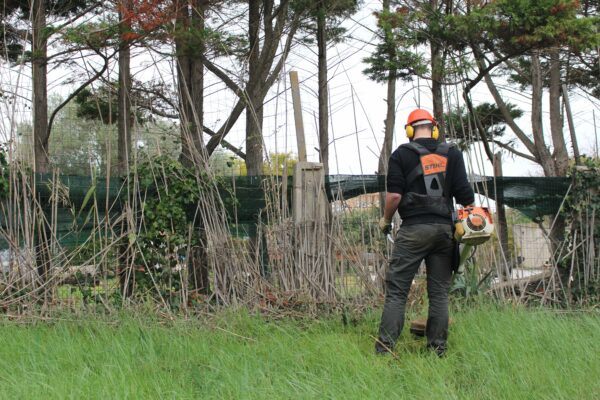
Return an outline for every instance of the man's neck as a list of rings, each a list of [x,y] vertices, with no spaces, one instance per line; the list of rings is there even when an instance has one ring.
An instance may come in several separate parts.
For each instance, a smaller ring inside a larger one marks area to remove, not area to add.
[[[431,139],[431,135],[415,135],[414,138],[414,140],[419,139]]]

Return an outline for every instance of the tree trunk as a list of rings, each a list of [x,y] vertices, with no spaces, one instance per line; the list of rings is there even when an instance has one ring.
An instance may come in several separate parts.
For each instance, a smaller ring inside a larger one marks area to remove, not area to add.
[[[249,79],[244,90],[232,81],[223,70],[208,61],[205,61],[207,68],[216,75],[234,92],[240,97],[238,102],[222,126],[207,144],[208,150],[211,154],[227,134],[232,126],[246,108],[246,136],[251,139],[246,141],[246,150],[252,152],[249,160],[247,153],[244,157],[249,174],[258,175],[262,174],[263,154],[262,124],[263,118],[263,103],[269,89],[277,79],[292,48],[294,36],[300,26],[305,10],[296,13],[290,22],[288,13],[290,0],[280,0],[278,5],[274,11],[275,0],[258,0],[249,2],[250,20],[249,40],[253,43],[249,46]],[[264,16],[264,35],[262,39],[263,46],[261,50],[259,33],[261,16],[261,3]],[[287,37],[282,49],[280,45],[284,32]],[[273,64],[277,55],[279,59],[272,70]],[[252,133],[257,131],[258,135]]]
[[[117,173],[122,176],[127,174],[130,155],[131,143],[132,114],[131,109],[131,100],[130,96],[132,84],[130,69],[130,46],[127,40],[124,39],[124,35],[131,30],[129,22],[125,20],[123,13],[120,14],[120,25],[121,41],[119,49],[119,75],[118,98],[118,158]],[[121,6],[126,10],[130,10],[130,0],[123,0]]]
[[[130,44],[125,38],[127,32],[130,32],[131,26],[128,19],[131,8],[131,0],[122,0],[120,5],[122,10],[119,15],[120,24],[119,26],[121,37],[118,62],[119,66],[118,105],[118,133],[117,150],[118,154],[117,163],[117,174],[120,176],[127,176],[129,171],[129,164],[131,145],[131,133],[132,123],[131,100],[130,96],[132,85],[130,66]],[[133,253],[130,245],[127,240],[119,246],[117,273],[123,298],[129,298],[133,293]],[[132,228],[129,218],[123,221],[122,230],[127,231]],[[109,166],[111,162],[110,159],[107,161]],[[125,207],[130,207],[128,203]]]
[[[45,33],[46,25],[46,17],[45,13],[46,5],[46,0],[38,0],[33,3],[32,46],[32,82],[33,104],[33,132],[34,154],[34,173],[48,173],[50,169],[48,147],[48,110],[47,87],[47,38]],[[46,281],[51,264],[52,254],[51,256],[49,229],[46,219],[38,215],[35,240],[36,246],[36,265],[38,274],[42,283]],[[43,285],[40,300],[45,303],[47,295],[48,288]]]
[[[378,175],[387,175],[388,161],[391,156],[396,113],[395,114],[396,92],[397,69],[391,68],[388,73],[387,85],[386,112],[386,118],[384,122],[384,139],[379,158],[378,171]],[[391,29],[386,25],[384,32],[384,38],[387,50],[387,55],[390,60],[395,59],[395,46],[392,35]],[[380,213],[383,217],[385,202],[385,192],[379,194]],[[383,0],[383,12],[389,12],[390,8],[390,0]]]
[[[204,24],[206,0],[191,0],[183,3],[178,11],[178,22],[183,32],[188,32],[176,40],[178,71],[178,85],[180,101],[182,152],[180,157],[183,164],[189,167],[194,166],[204,167],[207,162],[207,155],[203,139],[203,80],[204,70],[200,54],[204,52],[204,45],[197,39],[204,28]]]
[[[444,61],[442,55],[442,49],[439,43],[432,39],[430,43],[431,57],[431,68],[432,90],[433,113],[434,117],[438,123],[440,141],[445,141],[444,105],[443,98],[442,84],[444,72]],[[431,11],[437,13],[438,11],[438,0],[430,0]]]
[[[396,91],[396,70],[393,69],[389,71],[387,83],[386,116],[384,123],[384,139],[379,158],[378,169],[378,174],[384,175],[387,174],[388,161],[391,155],[392,149],[396,114],[395,113],[395,106],[396,101],[395,97]]]
[[[318,123],[320,156],[320,160],[323,165],[325,175],[329,175],[328,132],[328,125],[329,121],[328,108],[328,83],[327,60],[327,45],[326,22],[326,9],[323,0],[320,0],[317,18],[317,33],[318,55],[318,102],[319,116]]]
[[[544,171],[545,176],[556,176],[553,159],[546,145],[544,135],[542,123],[542,101],[543,91],[542,74],[539,56],[538,52],[534,52],[531,57],[532,89],[532,110],[531,121],[535,147],[540,164]]]
[[[563,121],[561,113],[561,105],[560,101],[561,91],[561,69],[558,49],[552,49],[550,52],[550,91],[549,99],[550,121],[551,133],[554,151],[555,169],[556,176],[566,176],[568,168],[568,154],[563,132]]]
[[[208,158],[203,139],[203,64],[201,60],[201,55],[204,51],[204,45],[197,40],[204,28],[205,9],[207,5],[206,0],[189,0],[179,5],[178,14],[178,24],[183,34],[176,39],[178,82],[180,105],[180,115],[182,150],[180,158],[183,165],[189,168],[202,169],[208,164]],[[192,290],[198,293],[208,294],[210,290],[208,283],[208,265],[205,255],[204,246],[206,239],[203,234],[204,230],[202,226],[196,226],[201,236],[197,243],[193,243],[188,259],[189,281]]]
[[[378,169],[378,174],[387,174],[388,161],[392,151],[394,129],[395,125],[395,118],[396,88],[397,70],[392,68],[388,71],[387,88],[387,97],[386,102],[387,106],[386,113],[386,118],[384,122],[384,139],[379,158]],[[393,42],[392,34],[390,28],[386,28],[384,32],[384,38],[388,52],[387,56],[390,60],[395,58],[395,46]],[[383,0],[383,12],[389,12],[390,6],[390,0]]]
[[[32,65],[33,109],[33,127],[34,149],[34,172],[43,173],[49,172],[48,135],[48,114],[47,91],[47,40],[45,32],[46,26],[46,0],[35,0],[33,7],[33,17],[32,54],[33,58]]]
[[[554,157],[549,151],[544,139],[542,128],[542,72],[539,58],[539,54],[536,51],[532,56],[532,125],[535,144],[540,156],[540,164],[544,170],[545,176],[561,176],[561,172],[564,167],[564,176],[568,165],[568,156],[566,153],[566,147],[562,133],[562,123],[560,113],[560,66],[557,59],[558,55],[552,56],[550,76],[551,80],[550,95],[550,111],[552,135],[554,149]],[[564,217],[559,215],[556,219],[554,226],[549,235],[553,254],[557,256],[557,251],[564,239],[565,223]],[[552,98],[558,88],[557,98],[553,99]]]
[[[248,105],[246,109],[246,163],[248,176],[257,176],[263,174],[263,154],[262,131],[263,118],[262,103],[263,98],[261,95],[262,90],[260,57],[260,40],[259,33],[261,16],[260,13],[260,8],[262,1],[256,0],[249,0],[249,78],[247,86],[247,97]]]
[[[503,268],[501,272],[504,278],[508,275],[509,271],[512,266],[512,260],[508,243],[508,227],[503,199],[504,196],[502,191],[500,194],[496,190],[496,197],[495,197],[497,213],[497,221],[496,228],[498,232],[498,236],[503,254],[507,264],[506,264],[508,268]],[[498,178],[503,176],[502,163],[502,153],[499,152],[494,155],[494,176]]]
[[[550,53],[550,115],[551,133],[554,150],[553,154],[554,162],[554,176],[566,176],[568,171],[569,159],[566,143],[563,130],[563,121],[561,113],[560,94],[561,96],[561,69],[558,49],[552,49]],[[561,245],[565,238],[566,221],[563,215],[559,214],[556,218],[553,229],[550,233],[550,237],[553,253],[557,257],[557,250]]]

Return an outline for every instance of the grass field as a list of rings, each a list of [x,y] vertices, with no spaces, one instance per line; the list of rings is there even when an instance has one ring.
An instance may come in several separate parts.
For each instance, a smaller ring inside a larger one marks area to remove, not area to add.
[[[600,315],[591,313],[559,314],[487,305],[454,312],[448,355],[442,360],[422,350],[424,343],[405,333],[396,349],[397,358],[373,356],[373,335],[377,326],[379,312],[373,312],[354,325],[343,326],[341,319],[268,321],[242,312],[220,314],[209,321],[178,321],[167,323],[128,316],[111,323],[95,319],[26,325],[9,322],[0,323],[0,399],[123,399],[127,398],[146,399],[162,398],[173,399],[373,399],[396,398],[447,399],[600,399]]]

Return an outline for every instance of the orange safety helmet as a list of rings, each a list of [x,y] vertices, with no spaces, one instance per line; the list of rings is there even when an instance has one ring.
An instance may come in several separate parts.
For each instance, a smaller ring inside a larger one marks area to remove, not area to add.
[[[409,139],[412,139],[414,135],[414,126],[421,125],[417,122],[423,121],[423,123],[431,123],[433,126],[432,138],[436,140],[439,138],[439,130],[437,127],[437,123],[433,116],[426,110],[422,109],[414,109],[409,115],[405,126],[406,134]]]

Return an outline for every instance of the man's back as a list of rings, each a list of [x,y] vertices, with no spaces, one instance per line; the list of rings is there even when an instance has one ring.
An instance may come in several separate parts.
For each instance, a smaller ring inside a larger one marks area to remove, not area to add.
[[[423,195],[427,194],[422,176],[407,182],[407,176],[420,164],[420,157],[415,151],[405,146],[400,146],[394,151],[389,160],[387,182],[387,192],[405,194],[411,192]],[[462,154],[459,150],[452,146],[448,152],[448,160],[445,181],[447,194],[450,198],[454,197],[458,203],[465,205],[474,203],[474,193],[468,182]],[[419,215],[413,215],[403,220],[403,224],[408,225],[418,223],[452,223],[451,218],[424,213]],[[439,144],[436,140],[429,138],[421,138],[414,141],[434,153]]]

